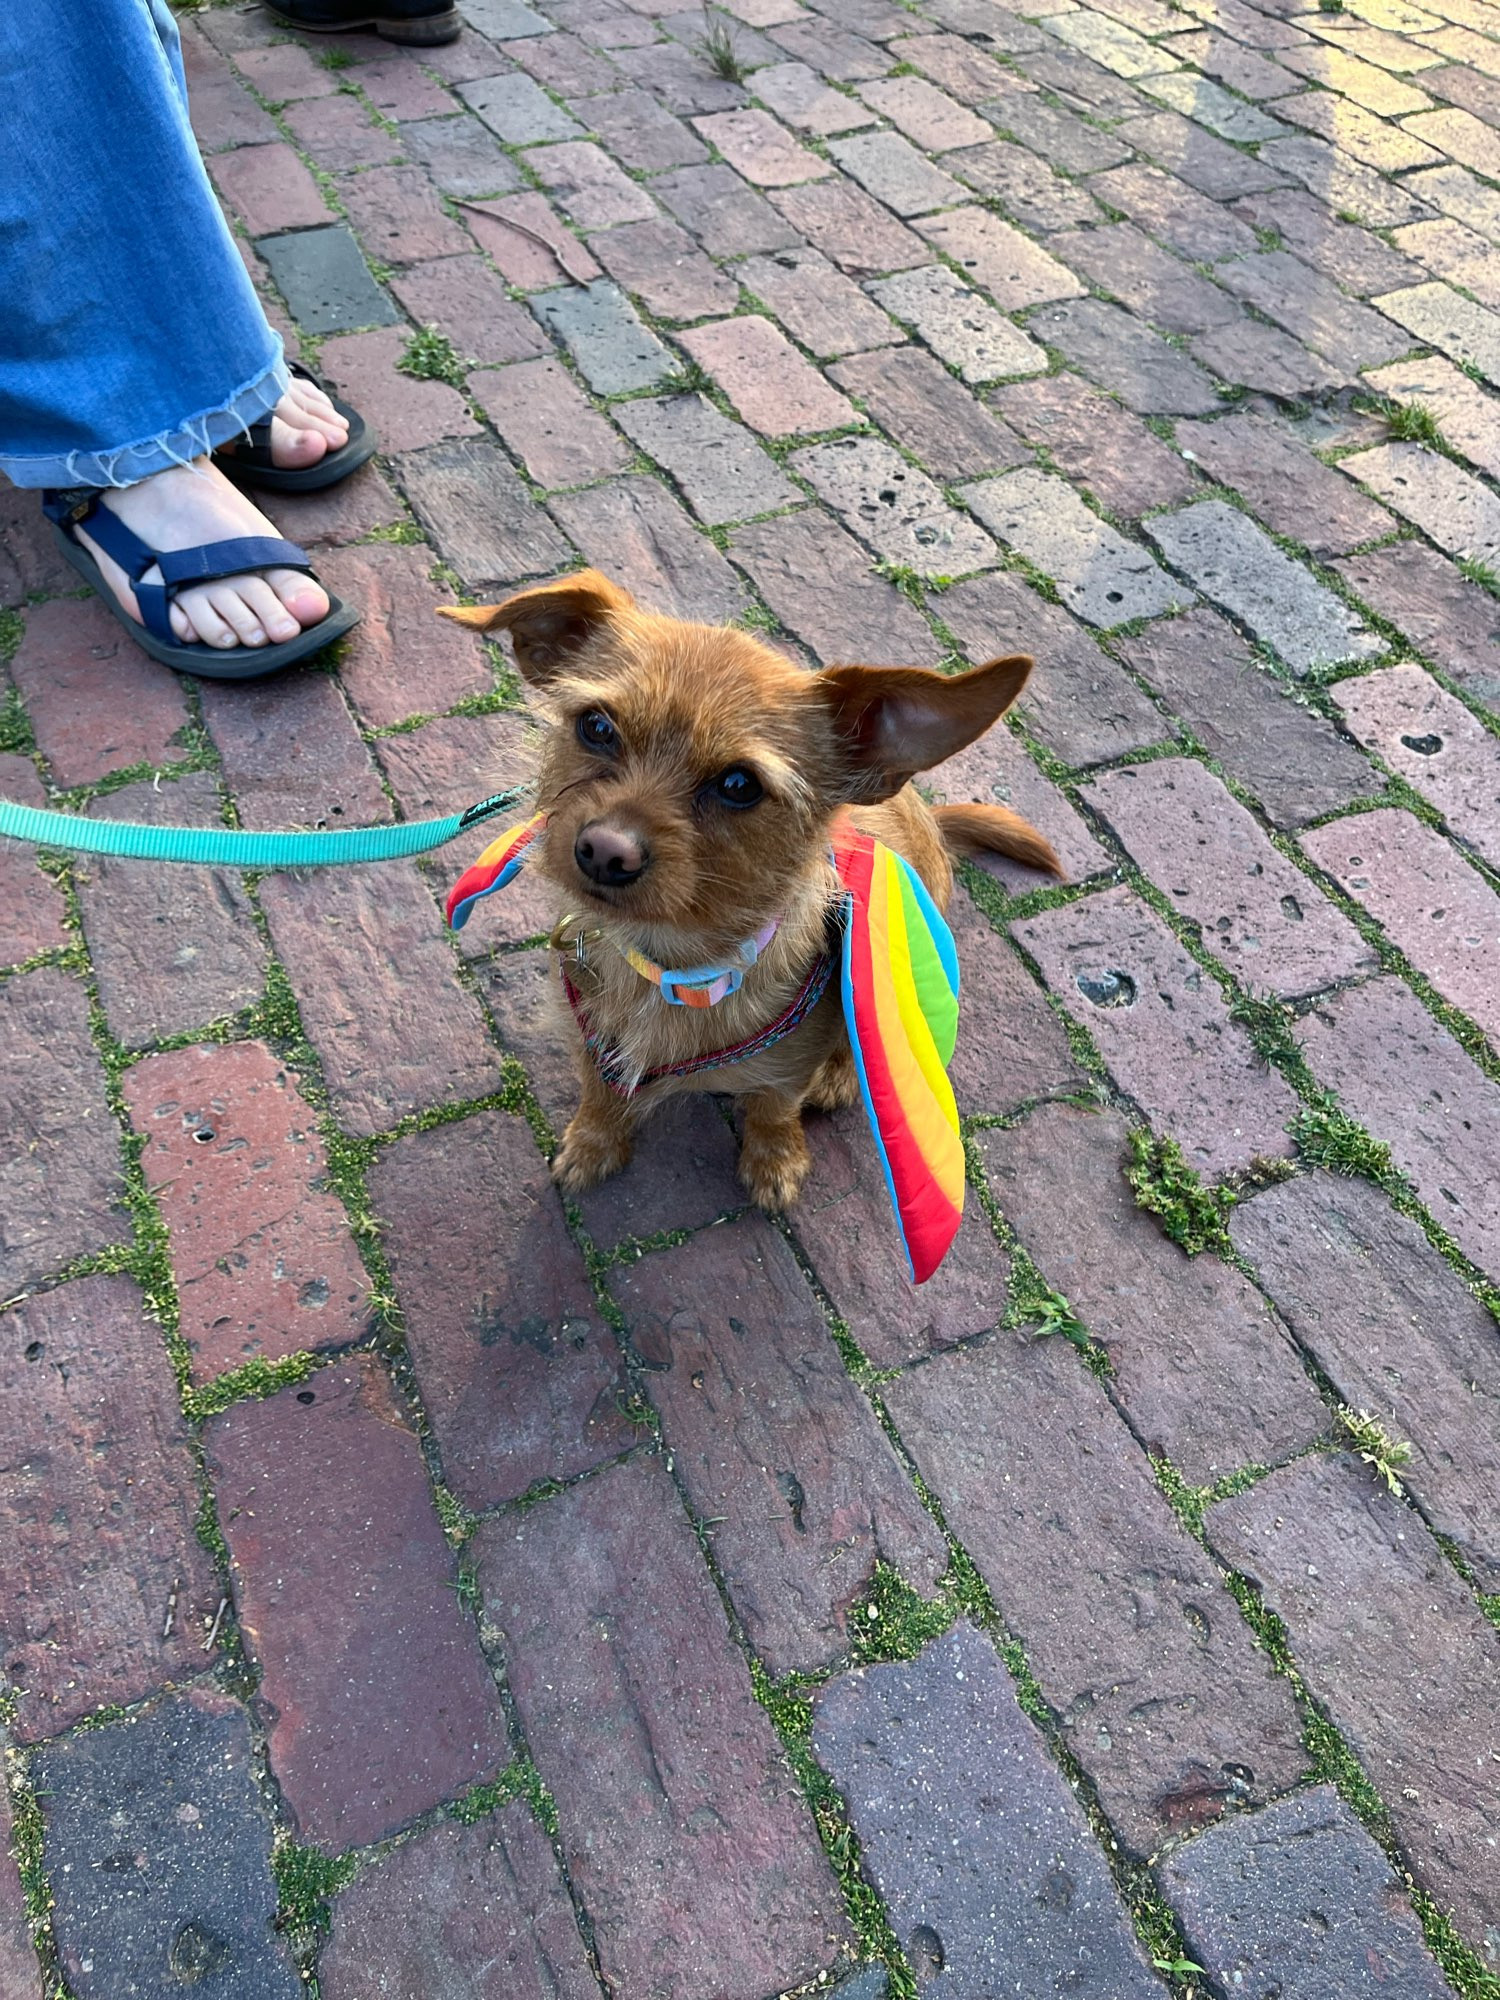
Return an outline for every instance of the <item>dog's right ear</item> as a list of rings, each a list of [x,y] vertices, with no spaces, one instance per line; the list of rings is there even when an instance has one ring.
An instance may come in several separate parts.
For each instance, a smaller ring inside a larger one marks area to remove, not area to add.
[[[527,681],[542,685],[569,667],[578,651],[614,614],[634,608],[632,597],[594,569],[584,569],[552,583],[530,587],[493,606],[440,606],[438,614],[479,631],[506,630],[511,632],[518,669]]]

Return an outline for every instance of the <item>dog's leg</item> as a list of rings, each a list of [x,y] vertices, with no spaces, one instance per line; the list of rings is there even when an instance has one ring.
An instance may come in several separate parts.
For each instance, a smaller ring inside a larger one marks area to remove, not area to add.
[[[799,1098],[780,1091],[766,1090],[748,1095],[744,1101],[744,1128],[738,1176],[760,1208],[775,1212],[788,1207],[797,1199],[812,1164],[802,1125]]]
[[[804,1103],[813,1109],[831,1112],[854,1105],[860,1097],[858,1077],[851,1048],[845,1042],[826,1057],[815,1072],[808,1087]]]
[[[567,1193],[578,1194],[610,1177],[628,1164],[633,1148],[633,1118],[630,1104],[606,1086],[591,1063],[583,1063],[580,1072],[581,1094],[579,1106],[568,1126],[562,1143],[552,1161],[553,1180]]]

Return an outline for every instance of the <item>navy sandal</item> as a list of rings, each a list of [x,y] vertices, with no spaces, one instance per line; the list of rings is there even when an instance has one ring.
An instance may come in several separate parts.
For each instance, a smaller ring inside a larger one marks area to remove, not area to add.
[[[320,387],[349,426],[349,434],[343,447],[326,452],[316,463],[303,467],[276,466],[272,456],[270,414],[249,426],[248,436],[232,439],[212,452],[213,463],[238,486],[287,493],[305,493],[321,490],[340,481],[366,462],[378,448],[378,435],[355,410],[330,393],[308,369],[295,362],[290,364],[291,374]]]
[[[208,679],[237,680],[265,676],[318,652],[353,628],[361,614],[333,596],[326,616],[291,639],[258,647],[216,648],[200,641],[182,643],[172,630],[168,609],[182,588],[270,568],[288,568],[315,575],[306,552],[294,543],[272,536],[233,538],[179,551],[154,551],[102,502],[105,489],[44,490],[42,504],[63,558],[78,572],[141,648],[170,669]],[[77,526],[85,526],[97,545],[127,572],[141,616],[138,622],[121,605],[92,555],[74,536]],[[161,570],[162,583],[147,584],[140,580],[155,565]]]

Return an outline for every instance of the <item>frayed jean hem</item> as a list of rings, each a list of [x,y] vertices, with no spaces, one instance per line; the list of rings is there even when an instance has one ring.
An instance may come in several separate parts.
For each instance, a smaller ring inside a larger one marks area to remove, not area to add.
[[[278,335],[274,360],[247,384],[235,391],[222,407],[187,419],[176,429],[134,444],[93,453],[76,451],[53,457],[0,456],[0,472],[19,488],[129,487],[175,465],[185,465],[249,430],[250,425],[270,413],[286,391],[291,378]]]

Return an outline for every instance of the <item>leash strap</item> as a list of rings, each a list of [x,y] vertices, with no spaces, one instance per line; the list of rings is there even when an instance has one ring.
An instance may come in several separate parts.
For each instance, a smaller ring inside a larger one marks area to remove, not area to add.
[[[483,799],[460,814],[429,820],[329,832],[250,832],[230,829],[169,827],[95,819],[0,800],[0,835],[40,846],[133,859],[261,871],[374,863],[425,853],[444,845],[471,827],[512,808],[526,788],[518,786]]]

